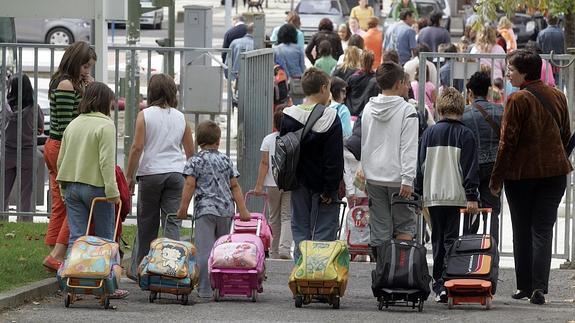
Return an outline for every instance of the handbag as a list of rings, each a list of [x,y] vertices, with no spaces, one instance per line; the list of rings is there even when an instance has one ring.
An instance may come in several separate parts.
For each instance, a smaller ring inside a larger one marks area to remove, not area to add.
[[[549,105],[549,102],[543,99],[537,92],[530,88],[526,87],[525,89],[535,96],[548,113],[549,113],[555,122],[560,131],[560,135],[563,136],[564,129],[561,127],[559,121],[555,116],[552,109]],[[567,157],[569,157],[573,151],[575,147],[575,135],[571,134],[570,137],[568,144],[564,148],[566,152]]]
[[[289,92],[290,96],[300,97],[304,97],[305,95],[303,88],[301,77],[301,76],[297,77],[289,75],[289,71],[287,71],[287,66],[285,57],[284,52],[282,46],[278,46],[278,48],[281,54],[284,65],[286,67],[286,71],[288,75],[288,84]]]

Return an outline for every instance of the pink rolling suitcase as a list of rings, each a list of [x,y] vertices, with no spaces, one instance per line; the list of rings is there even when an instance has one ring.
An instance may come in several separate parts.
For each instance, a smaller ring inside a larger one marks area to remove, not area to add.
[[[219,301],[223,296],[230,295],[244,295],[251,298],[252,302],[257,301],[257,294],[263,292],[262,283],[265,277],[265,260],[264,247],[262,241],[259,236],[262,220],[257,220],[257,227],[256,234],[242,233],[234,233],[234,229],[232,226],[232,233],[221,237],[215,242],[208,261],[208,268],[210,275],[211,285],[214,292],[214,300]]]
[[[268,198],[267,194],[263,193],[262,196],[264,199],[264,204],[263,208],[262,213],[250,212],[252,219],[251,221],[241,221],[239,213],[234,215],[233,228],[233,232],[238,233],[244,233],[257,234],[258,220],[261,220],[261,225],[260,232],[258,235],[262,240],[266,257],[269,255],[269,250],[271,245],[272,237],[272,231],[270,226],[266,218],[265,214],[268,204]],[[247,204],[249,196],[256,196],[254,191],[250,191],[245,194],[245,200]]]

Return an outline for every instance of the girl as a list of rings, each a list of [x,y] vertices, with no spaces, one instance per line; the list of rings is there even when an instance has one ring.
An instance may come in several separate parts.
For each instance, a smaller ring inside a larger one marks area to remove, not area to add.
[[[325,40],[319,44],[318,49],[318,57],[314,64],[314,66],[325,72],[326,74],[331,75],[334,69],[338,62],[331,56],[331,46],[329,41]]]
[[[95,235],[105,239],[114,240],[115,214],[114,205],[120,203],[120,196],[115,175],[116,131],[114,123],[109,117],[111,109],[115,99],[114,94],[108,86],[99,82],[93,82],[86,89],[83,99],[78,108],[80,115],[69,124],[63,135],[57,165],[59,170],[57,180],[64,195],[70,234],[68,245],[72,245],[77,238],[86,234],[86,230],[92,199],[105,196],[110,203],[98,203],[94,206],[93,221]],[[128,291],[119,289],[111,297],[116,298],[123,298],[128,295]]]
[[[338,34],[341,40],[342,50],[343,48],[344,52],[348,45],[348,42],[351,36],[351,32],[347,23],[343,23],[339,25],[338,30]]]
[[[429,69],[426,65],[425,84],[425,104],[427,108],[430,115],[435,119],[434,105],[436,98],[436,90],[435,86],[429,79]],[[416,101],[419,100],[419,71],[420,73],[419,66],[416,69],[415,80],[411,82],[411,87]]]
[[[53,248],[52,252],[44,259],[43,264],[50,271],[57,271],[64,258],[70,234],[66,217],[66,209],[56,179],[58,174],[57,161],[63,134],[69,124],[78,114],[78,107],[87,85],[94,81],[90,72],[96,61],[97,57],[94,51],[87,42],[79,41],[69,46],[65,51],[56,73],[52,76],[49,86],[50,116],[50,132],[44,148],[44,157],[49,172],[51,196],[51,215],[46,236],[45,243]]]

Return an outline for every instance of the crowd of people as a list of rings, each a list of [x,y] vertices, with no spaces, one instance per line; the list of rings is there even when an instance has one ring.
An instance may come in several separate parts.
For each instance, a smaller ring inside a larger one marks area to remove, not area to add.
[[[273,30],[275,65],[286,73],[289,83],[289,103],[274,110],[273,132],[263,138],[258,178],[254,189],[257,195],[266,191],[270,200],[270,221],[274,234],[269,257],[298,260],[301,240],[336,240],[339,221],[339,199],[345,197],[351,206],[368,202],[370,213],[371,245],[373,252],[388,239],[412,240],[416,236],[414,210],[406,206],[390,206],[393,193],[408,198],[418,192],[430,217],[435,299],[442,303],[448,299],[442,281],[445,254],[458,235],[460,207],[465,207],[472,215],[480,207],[492,208],[491,233],[498,242],[501,189],[505,187],[511,215],[517,289],[513,299],[530,298],[531,303],[543,304],[547,295],[553,233],[557,209],[566,188],[566,176],[572,169],[565,148],[572,138],[566,96],[554,87],[557,71],[538,55],[556,49],[561,36],[550,16],[549,25],[527,49],[517,49],[509,19],[501,19],[497,27],[485,26],[475,38],[466,36],[460,44],[452,44],[449,32],[439,25],[440,13],[431,13],[429,26],[413,28],[418,17],[410,1],[403,1],[397,16],[400,20],[383,33],[366,0],[360,0],[347,25],[336,26],[327,18],[320,20],[317,32],[304,47],[299,16],[291,11],[283,24]],[[238,173],[229,157],[218,151],[221,133],[216,123],[209,121],[196,125],[195,139],[201,150],[195,153],[192,130],[177,107],[177,86],[171,77],[160,73],[150,78],[147,91],[148,107],[137,114],[134,142],[130,150],[126,179],[131,192],[138,182],[138,229],[135,264],[146,255],[162,224],[167,238],[178,239],[182,220],[187,218],[191,199],[195,197],[194,210],[197,254],[200,270],[199,297],[213,297],[206,264],[215,239],[229,232],[231,217],[237,208],[242,220],[250,219],[238,181]],[[88,43],[78,41],[67,48],[57,70],[50,80],[50,137],[45,146],[45,159],[50,173],[51,215],[45,243],[53,248],[43,265],[54,272],[63,263],[68,247],[84,233],[93,197],[106,197],[110,204],[99,204],[94,211],[94,234],[114,240],[114,206],[121,200],[115,170],[115,125],[109,117],[115,95],[106,84],[95,82],[89,73],[97,58]],[[288,193],[277,188],[271,169],[275,137],[301,129],[317,108],[322,113],[302,142],[297,174],[298,188]],[[419,70],[419,52],[460,52],[465,44],[465,52],[482,54],[505,53],[508,59],[480,59],[481,69],[466,80],[452,80],[453,59],[447,59],[440,65],[427,61],[425,71]],[[231,48],[231,77],[236,79],[238,54],[253,49],[253,27],[236,16],[233,28],[226,33],[224,46]],[[42,125],[30,123],[33,90],[27,77],[22,75],[22,102],[17,102],[18,80],[14,80],[7,100],[12,110],[20,103],[27,132],[41,131]],[[23,161],[32,157],[27,136],[23,140]],[[511,88],[505,101],[493,94],[506,87],[504,79]],[[417,111],[418,97],[424,97],[425,110]],[[128,291],[119,289],[112,297],[127,297]],[[12,175],[5,177],[9,186],[14,181]],[[477,230],[470,220],[468,231]],[[423,72],[426,84],[418,84]],[[13,146],[7,145],[7,153],[13,153]],[[462,97],[464,86],[469,97]],[[306,67],[305,58],[314,66]]]

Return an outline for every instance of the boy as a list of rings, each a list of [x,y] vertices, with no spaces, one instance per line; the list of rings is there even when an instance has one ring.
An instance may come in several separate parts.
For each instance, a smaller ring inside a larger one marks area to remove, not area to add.
[[[469,214],[477,213],[478,203],[479,172],[477,147],[473,132],[462,123],[461,119],[464,112],[464,99],[461,93],[453,87],[447,87],[437,99],[436,106],[440,121],[426,130],[422,136],[418,162],[417,175],[415,185],[416,192],[423,195],[423,206],[429,209],[432,231],[433,266],[434,290],[437,302],[447,302],[447,294],[444,287],[442,278],[445,256],[448,249],[459,235],[459,208],[467,207]]]
[[[342,128],[340,120],[335,109],[325,108],[319,120],[315,123],[306,137],[301,139],[299,161],[296,172],[299,187],[292,192],[292,233],[295,244],[294,259],[296,263],[300,255],[299,243],[304,240],[311,240],[312,236],[316,240],[331,241],[335,240],[339,223],[339,204],[334,203],[337,199],[337,192],[343,176],[343,145]],[[306,98],[306,103],[301,105],[289,107],[283,110],[284,115],[281,124],[280,135],[299,130],[304,127],[313,110],[321,105],[326,106],[330,99],[330,80],[328,74],[312,66],[302,75],[302,85]]]
[[[370,211],[371,245],[375,254],[376,247],[393,238],[404,240],[411,240],[415,234],[415,215],[412,209],[405,205],[396,205],[391,211],[391,204],[392,194],[397,193],[404,198],[410,198],[413,188],[413,183],[416,173],[419,122],[415,107],[404,100],[403,96],[407,90],[403,68],[394,62],[385,62],[377,69],[376,79],[382,91],[379,96],[371,98],[364,110],[361,121],[362,129],[361,162],[367,183],[367,187],[370,203]]]
[[[241,188],[238,183],[237,178],[239,174],[233,165],[229,157],[218,151],[222,131],[214,121],[204,121],[197,126],[196,141],[202,150],[190,158],[187,162],[183,172],[186,177],[181,203],[178,212],[178,218],[184,220],[187,216],[189,204],[195,192],[194,214],[195,220],[195,240],[197,251],[197,260],[200,272],[198,294],[200,298],[208,299],[212,297],[212,291],[208,271],[208,259],[214,243],[218,238],[229,233],[234,209],[234,201],[240,213],[241,220],[249,221],[251,217],[245,205]]]

